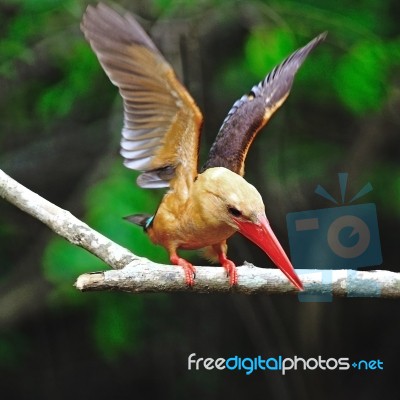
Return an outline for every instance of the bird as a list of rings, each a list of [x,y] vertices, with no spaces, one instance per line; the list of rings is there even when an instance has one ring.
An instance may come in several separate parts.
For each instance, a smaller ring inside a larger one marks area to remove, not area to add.
[[[189,93],[177,77],[173,69],[132,14],[127,12],[120,14],[105,4],[100,3],[87,7],[81,22],[81,29],[111,83],[117,87],[123,100],[123,125],[120,151],[126,167],[141,172],[137,179],[138,186],[142,188],[168,188],[154,214],[136,214],[125,218],[131,222],[142,227],[154,244],[163,246],[169,254],[170,263],[183,268],[186,283],[190,288],[195,282],[196,267],[177,253],[179,249],[192,250],[203,249],[211,260],[218,261],[225,270],[230,287],[238,285],[238,273],[235,263],[227,257],[227,239],[238,232],[260,247],[283,273],[297,290],[302,291],[303,285],[271,227],[266,215],[263,199],[257,189],[244,179],[244,163],[253,140],[288,96],[296,73],[310,52],[325,39],[326,32],[321,34],[293,53],[277,66],[260,82],[233,104],[219,131],[202,168],[198,167],[199,142],[203,121],[202,113]]]

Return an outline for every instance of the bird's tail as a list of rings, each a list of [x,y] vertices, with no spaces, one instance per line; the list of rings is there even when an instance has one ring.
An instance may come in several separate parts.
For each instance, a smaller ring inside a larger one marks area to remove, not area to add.
[[[143,227],[144,231],[148,231],[147,230],[151,225],[153,221],[154,217],[154,215],[146,214],[135,214],[128,216],[124,217],[124,219],[139,226]]]

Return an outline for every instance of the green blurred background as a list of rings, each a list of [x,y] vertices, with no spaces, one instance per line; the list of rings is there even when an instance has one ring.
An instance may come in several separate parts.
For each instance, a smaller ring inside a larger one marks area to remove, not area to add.
[[[5,202],[0,200],[0,397],[6,399],[85,399],[132,398],[197,399],[242,398],[246,396],[283,399],[391,398],[398,389],[399,319],[398,302],[379,299],[336,299],[331,303],[300,303],[296,296],[263,296],[167,294],[132,295],[119,293],[78,293],[72,286],[78,274],[107,268],[97,259],[57,237],[44,226]],[[377,204],[383,256],[382,268],[399,272],[398,237],[400,225],[400,111],[400,2],[393,0],[328,1],[264,0],[239,1],[223,0],[123,0],[108,4],[135,12],[200,106],[205,116],[201,157],[203,162],[221,123],[234,101],[258,82],[289,53],[323,31],[330,32],[325,42],[313,52],[298,74],[290,98],[253,145],[246,166],[246,178],[262,192],[270,222],[287,250],[286,213],[331,206],[312,192],[318,183],[325,187],[338,199],[337,172],[349,172],[348,193],[354,194],[369,180],[375,190],[359,201]],[[154,212],[163,191],[146,191],[135,186],[136,173],[123,168],[118,149],[123,107],[115,89],[106,77],[78,28],[87,0],[0,0],[0,168],[31,189],[78,216],[115,241],[154,261],[167,262],[165,250],[152,245],[140,229],[123,221],[121,217],[137,212]],[[187,356],[193,352],[200,357],[261,356],[346,357],[384,360],[384,371],[356,372],[295,372],[286,374],[258,372],[247,377],[242,371],[187,371]],[[238,264],[246,260],[260,266],[271,266],[264,254],[240,236],[230,240],[229,256]],[[193,251],[189,256],[195,264],[205,264]]]

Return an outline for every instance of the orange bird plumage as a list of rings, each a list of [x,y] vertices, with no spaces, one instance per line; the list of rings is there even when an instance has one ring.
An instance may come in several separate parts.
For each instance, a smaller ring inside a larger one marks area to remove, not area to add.
[[[256,189],[243,178],[245,157],[256,135],[285,100],[289,94],[295,74],[311,50],[326,37],[323,33],[288,57],[247,94],[235,103],[225,119],[212,147],[205,165],[198,171],[199,141],[203,118],[199,109],[190,95],[176,77],[174,71],[136,20],[128,12],[123,16],[101,3],[96,6],[88,6],[81,27],[101,65],[113,84],[118,87],[124,103],[124,123],[122,131],[121,152],[126,167],[143,172],[136,181],[143,188],[169,187],[154,216],[143,214],[131,216],[129,220],[143,227],[153,242],[166,248],[173,264],[183,267],[187,284],[194,285],[195,267],[177,254],[177,249],[196,249],[207,248],[209,254],[213,255],[227,271],[231,285],[235,285],[238,279],[235,264],[225,256],[227,249],[226,240],[237,231],[258,245],[282,271],[297,289],[303,290],[302,284],[268,222],[261,196]]]

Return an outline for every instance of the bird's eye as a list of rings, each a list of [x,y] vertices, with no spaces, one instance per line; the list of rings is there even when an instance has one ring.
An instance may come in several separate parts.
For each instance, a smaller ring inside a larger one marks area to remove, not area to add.
[[[236,217],[240,217],[242,215],[241,211],[240,211],[237,209],[233,207],[229,207],[228,210],[228,212],[232,215]]]

